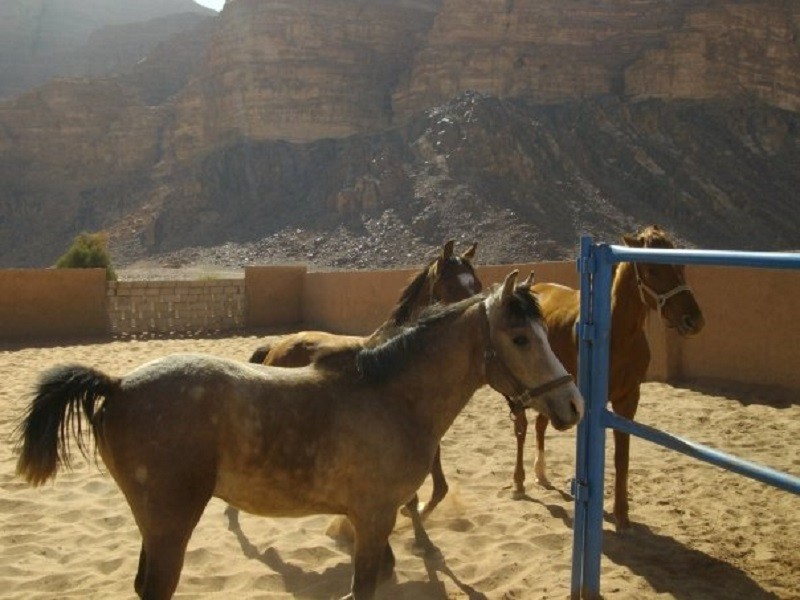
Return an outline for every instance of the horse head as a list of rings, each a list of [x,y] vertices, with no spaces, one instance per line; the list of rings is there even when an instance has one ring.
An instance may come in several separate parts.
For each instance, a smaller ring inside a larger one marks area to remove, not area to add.
[[[633,263],[640,295],[643,303],[649,308],[656,311],[669,327],[675,329],[683,336],[690,336],[699,333],[705,324],[702,312],[691,289],[686,282],[684,265]],[[675,247],[665,232],[656,225],[646,228],[634,236],[623,236],[623,242],[629,247],[671,249]]]
[[[465,299],[482,291],[482,284],[476,274],[472,263],[477,247],[477,243],[473,243],[471,247],[459,256],[454,254],[454,240],[449,240],[444,244],[440,256],[429,265],[429,277],[431,296],[434,300],[444,303],[451,303]]]
[[[557,429],[564,430],[578,423],[583,415],[584,407],[583,400],[572,378],[553,352],[548,341],[546,326],[536,297],[531,289],[533,274],[522,284],[516,285],[517,271],[513,271],[506,278],[503,284],[489,294],[484,302],[487,326],[487,347],[485,353],[487,380],[491,386],[521,408],[532,408],[548,417]]]

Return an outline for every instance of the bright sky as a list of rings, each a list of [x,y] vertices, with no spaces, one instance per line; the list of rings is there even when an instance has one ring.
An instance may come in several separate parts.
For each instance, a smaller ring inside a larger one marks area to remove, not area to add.
[[[203,6],[219,11],[221,10],[226,0],[195,0],[195,2]]]

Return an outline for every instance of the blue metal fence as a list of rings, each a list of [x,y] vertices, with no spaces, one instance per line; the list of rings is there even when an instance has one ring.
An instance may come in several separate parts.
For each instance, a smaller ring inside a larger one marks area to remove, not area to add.
[[[733,266],[800,270],[800,254],[751,252],[649,249],[593,243],[590,237],[582,237],[578,267],[581,277],[581,314],[578,327],[579,343],[579,387],[586,403],[585,417],[578,428],[576,448],[576,475],[572,485],[575,502],[571,594],[574,599],[599,598],[602,539],[604,467],[606,427],[616,429],[796,494],[800,494],[800,479],[726,454],[707,447],[622,418],[607,410],[609,350],[611,311],[611,289],[613,266],[621,262]]]

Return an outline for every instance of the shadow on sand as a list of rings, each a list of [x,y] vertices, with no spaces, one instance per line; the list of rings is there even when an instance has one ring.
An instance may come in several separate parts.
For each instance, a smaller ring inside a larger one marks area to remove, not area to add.
[[[757,600],[778,599],[777,595],[765,590],[746,573],[737,567],[686,545],[670,537],[658,534],[644,524],[633,524],[632,528],[623,534],[605,531],[603,542],[603,559],[626,567],[633,573],[645,579],[657,593],[678,599],[693,600],[698,598],[736,600]],[[606,512],[606,521],[613,522],[613,518]],[[601,591],[612,592],[604,589],[601,580]]]
[[[330,589],[341,590],[342,596],[351,588],[352,566],[350,562],[343,563],[327,569],[320,573],[305,570],[284,561],[276,550],[268,548],[262,552],[251,542],[241,528],[238,511],[228,507],[225,511],[229,529],[236,536],[244,555],[248,558],[260,561],[282,577],[286,591],[299,598],[325,598],[330,594]],[[445,600],[449,597],[444,584],[439,577],[439,573],[450,579],[469,600],[487,600],[487,596],[461,581],[447,565],[443,556],[437,547],[433,546],[423,551],[417,551],[425,565],[429,581],[397,583],[393,578],[391,583],[380,585],[379,596],[385,599]]]

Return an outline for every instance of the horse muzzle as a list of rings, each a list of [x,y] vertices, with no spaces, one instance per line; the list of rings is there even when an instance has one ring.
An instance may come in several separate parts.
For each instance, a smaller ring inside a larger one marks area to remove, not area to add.
[[[548,417],[556,429],[564,430],[578,423],[582,418],[584,411],[584,402],[570,375],[564,375],[539,386],[531,388],[512,398],[506,397],[512,412],[518,412],[529,408],[541,413]]]

